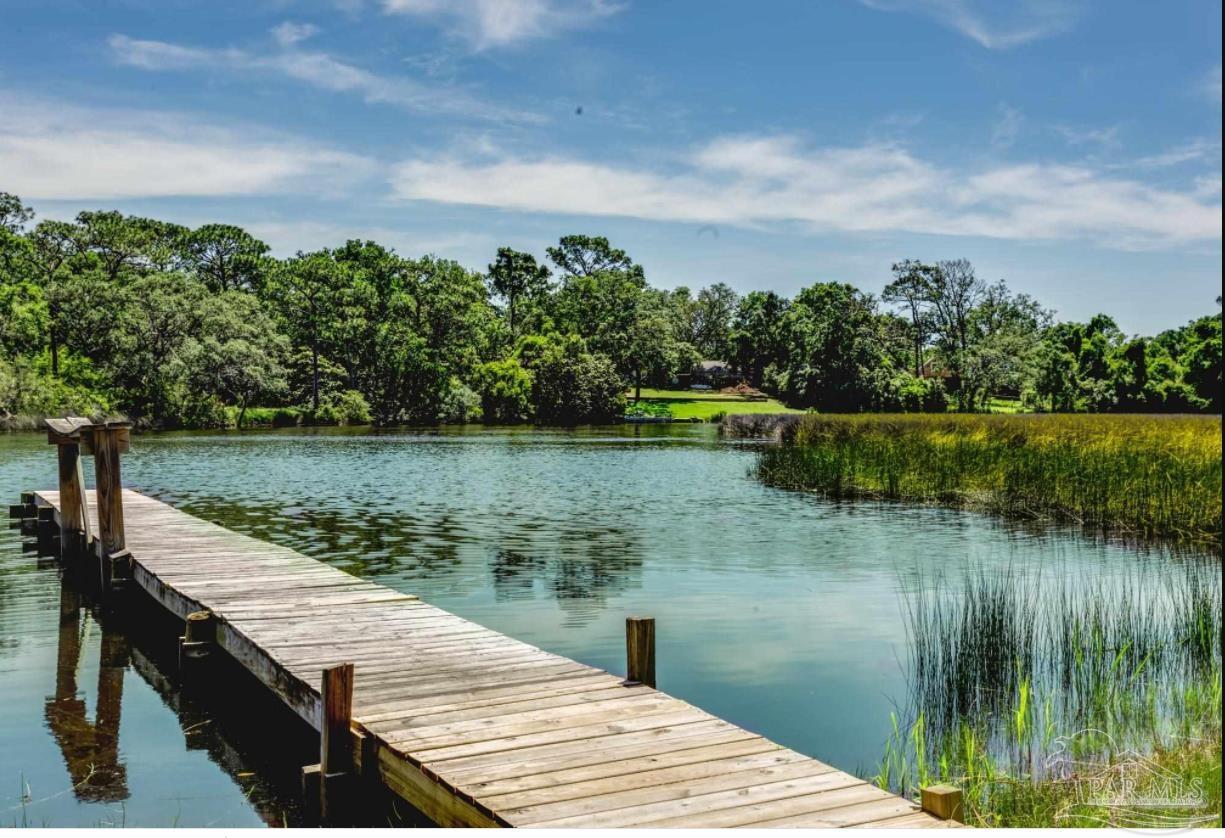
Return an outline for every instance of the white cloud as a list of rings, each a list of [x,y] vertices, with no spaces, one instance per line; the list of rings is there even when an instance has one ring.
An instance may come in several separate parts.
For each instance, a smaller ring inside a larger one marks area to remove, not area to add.
[[[29,199],[63,200],[177,196],[211,196],[334,191],[372,174],[372,164],[364,158],[303,141],[242,126],[216,127],[187,114],[164,111],[111,110],[79,107],[57,102],[33,101],[0,93],[0,109],[6,116],[0,123],[0,172],[4,172],[4,188]]]
[[[1118,136],[1123,126],[1117,124],[1102,128],[1079,128],[1068,126],[1056,126],[1055,129],[1065,140],[1070,146],[1096,146],[1104,150],[1118,149],[1122,145]]]
[[[1083,3],[1078,0],[1009,0],[1003,3],[996,0],[860,0],[863,4],[878,10],[912,12],[930,17],[970,38],[989,49],[1005,49],[1065,32],[1075,25],[1083,14]]]
[[[234,48],[216,49],[191,47],[158,41],[136,39],[116,33],[107,40],[117,61],[127,65],[153,71],[178,71],[196,69],[275,74],[327,91],[357,93],[368,103],[388,104],[410,110],[501,121],[532,122],[539,121],[537,116],[496,106],[456,87],[423,83],[410,78],[382,76],[341,61],[325,53],[303,51],[289,46],[277,51],[259,51]]]
[[[1002,103],[997,106],[997,120],[992,129],[991,144],[998,149],[1007,149],[1014,145],[1019,134],[1024,118],[1020,110]]]
[[[565,32],[589,27],[620,10],[621,6],[604,0],[508,0],[384,0],[384,9],[389,13],[410,15],[439,22],[452,34],[468,42],[477,50],[514,45],[523,41],[553,37]]]
[[[283,47],[289,47],[311,37],[319,32],[319,27],[308,23],[302,24],[286,21],[270,30],[274,40]]]
[[[895,232],[980,236],[1016,240],[1085,239],[1120,249],[1158,248],[1221,241],[1221,201],[1197,187],[1182,191],[1165,189],[1079,167],[1033,164],[991,168],[967,174],[925,162],[900,146],[879,144],[847,148],[810,148],[791,137],[724,137],[697,149],[676,174],[562,157],[456,156],[422,157],[401,162],[393,171],[393,189],[400,199],[493,207],[512,211],[638,218],[657,221],[726,224],[753,227],[798,223],[814,231]]]

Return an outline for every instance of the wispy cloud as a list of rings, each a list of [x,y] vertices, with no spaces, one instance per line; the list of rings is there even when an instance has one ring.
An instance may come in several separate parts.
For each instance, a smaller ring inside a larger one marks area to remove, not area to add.
[[[158,41],[137,39],[121,34],[112,35],[108,40],[114,59],[126,65],[152,71],[208,70],[229,72],[273,74],[328,91],[359,94],[367,103],[385,104],[415,111],[499,121],[522,122],[540,122],[539,116],[492,104],[460,88],[423,82],[411,78],[383,76],[345,62],[323,52],[296,49],[293,44],[309,35],[301,28],[283,30],[278,26],[273,37],[282,45],[280,50],[248,50],[237,48],[201,48]]]
[[[1001,102],[997,107],[997,119],[992,129],[991,140],[992,146],[1000,150],[1011,148],[1015,143],[1020,131],[1024,118],[1020,110]]]
[[[1148,155],[1119,165],[1120,168],[1137,168],[1146,169],[1165,168],[1195,162],[1213,163],[1219,170],[1221,159],[1221,143],[1216,140],[1198,138],[1169,148],[1156,154]]]
[[[1119,138],[1119,134],[1123,127],[1120,123],[1110,126],[1098,128],[1082,128],[1063,125],[1055,126],[1055,130],[1070,145],[1075,147],[1094,146],[1105,151],[1121,148],[1122,144]]]
[[[465,41],[477,50],[515,45],[525,41],[555,37],[565,32],[590,27],[621,10],[622,6],[608,0],[484,0],[384,0],[384,9],[389,13],[409,15],[436,22],[452,35]]]
[[[1077,0],[1011,0],[1005,3],[994,0],[860,0],[866,6],[885,11],[902,11],[928,16],[970,38],[989,49],[1005,49],[1066,32],[1078,22],[1083,13],[1083,4]]]
[[[1164,189],[1083,167],[1033,163],[971,171],[946,169],[919,158],[900,146],[883,144],[837,148],[811,148],[792,137],[724,137],[700,147],[670,173],[563,157],[517,157],[508,155],[416,158],[402,162],[393,173],[393,189],[401,199],[484,206],[526,212],[629,217],[659,221],[715,223],[753,227],[798,223],[814,231],[907,232],[1030,240],[1083,239],[1120,249],[1160,248],[1221,241],[1221,201],[1197,189],[1183,191]]]
[[[247,126],[219,127],[188,114],[165,111],[117,110],[81,107],[54,101],[32,100],[0,92],[0,108],[6,115],[0,122],[0,171],[4,172],[4,188],[25,198],[57,200],[184,196],[213,196],[336,191],[372,175],[373,164],[365,158],[292,137],[274,134]]]
[[[289,47],[311,37],[319,32],[319,28],[313,24],[305,23],[297,23],[290,21],[285,21],[270,30],[273,37],[282,47]]]

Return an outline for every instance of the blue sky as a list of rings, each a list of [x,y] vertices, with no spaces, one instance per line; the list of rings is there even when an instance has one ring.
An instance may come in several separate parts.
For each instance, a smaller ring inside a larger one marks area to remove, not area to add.
[[[0,25],[0,189],[19,194],[45,217],[69,217],[82,208],[114,208],[193,224],[220,221],[242,224],[283,254],[370,237],[411,256],[432,252],[482,270],[500,244],[538,253],[566,232],[605,234],[645,266],[651,283],[665,287],[726,281],[739,291],[770,287],[788,295],[815,281],[840,280],[879,292],[895,260],[969,257],[985,280],[1004,279],[1072,319],[1107,310],[1130,332],[1153,332],[1214,310],[1221,285],[1221,5],[1207,0],[1168,3],[1073,0],[835,0],[749,3],[646,0],[274,0],[196,3],[178,0],[5,0]]]

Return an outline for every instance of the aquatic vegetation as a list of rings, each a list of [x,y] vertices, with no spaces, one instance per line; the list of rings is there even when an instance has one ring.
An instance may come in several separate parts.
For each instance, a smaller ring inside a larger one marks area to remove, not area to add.
[[[909,593],[905,604],[909,629],[907,725],[895,715],[875,781],[884,787],[908,794],[932,782],[955,782],[965,791],[968,809],[979,825],[1091,825],[1108,814],[1078,798],[1067,779],[1095,770],[1115,775],[1138,766],[1140,786],[1160,760],[1191,772],[1171,775],[1187,787],[1215,770],[1219,819],[1222,664],[1222,592],[1219,562],[1189,558],[1170,570],[1161,585],[1145,585],[1134,567],[1114,576],[1047,579],[1010,569],[996,574],[967,573],[956,586],[940,578]],[[1205,756],[1204,743],[1217,742],[1215,764]],[[1152,812],[1131,813],[1141,819]]]
[[[784,430],[783,443],[762,453],[757,472],[762,481],[784,488],[817,491],[833,497],[893,499],[971,507],[1015,517],[1072,523],[1119,535],[1163,538],[1221,545],[1222,477],[1220,417],[1135,415],[808,415]]]

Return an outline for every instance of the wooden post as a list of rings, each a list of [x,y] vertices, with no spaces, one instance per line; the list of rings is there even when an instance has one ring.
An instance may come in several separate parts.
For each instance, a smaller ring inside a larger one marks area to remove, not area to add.
[[[37,508],[37,541],[39,554],[43,556],[56,556],[58,552],[55,542],[58,535],[54,517],[55,510],[47,505]]]
[[[626,625],[627,682],[640,683],[652,688],[656,688],[655,661],[655,622],[653,618],[627,617]]]
[[[964,824],[963,796],[960,789],[950,785],[936,785],[927,787],[921,789],[921,806],[922,810],[942,820],[950,820]]]
[[[127,427],[99,427],[91,429],[92,444],[95,461],[97,508],[99,530],[98,537],[101,542],[104,557],[119,553],[125,549],[125,539],[121,487],[120,459],[121,445],[126,439]]]
[[[180,667],[189,668],[193,662],[202,660],[208,656],[216,641],[217,623],[215,615],[209,610],[188,613],[185,623],[185,633],[180,639]]]
[[[61,519],[60,526],[61,550],[63,557],[77,557],[84,549],[84,533],[86,528],[84,519],[83,488],[79,481],[80,444],[74,441],[57,444],[58,466],[58,482]]]
[[[351,732],[352,702],[354,666],[351,662],[323,669],[321,688],[322,710],[321,743],[321,768],[324,776],[353,770],[353,741]]]
[[[306,806],[315,811],[322,822],[335,822],[343,816],[345,799],[353,790],[354,781],[353,742],[353,664],[347,663],[325,669],[318,694],[322,703],[320,725],[320,742],[317,766],[304,766],[303,771],[303,792]]]

